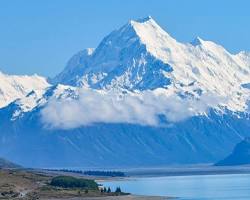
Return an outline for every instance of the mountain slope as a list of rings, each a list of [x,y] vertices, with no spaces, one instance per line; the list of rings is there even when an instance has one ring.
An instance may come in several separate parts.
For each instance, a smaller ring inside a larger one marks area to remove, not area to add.
[[[22,167],[9,161],[5,159],[1,158],[0,159],[0,169],[3,168],[1,169],[5,168],[9,168],[7,169],[12,168],[20,168]]]
[[[203,116],[192,117],[184,121],[172,124],[166,127],[145,126],[129,124],[114,124],[98,123],[94,125],[81,127],[73,129],[46,129],[40,118],[40,110],[35,110],[24,115],[24,116],[14,121],[7,120],[0,125],[1,138],[0,142],[2,147],[7,147],[0,149],[0,155],[6,157],[27,167],[85,167],[89,168],[94,167],[124,167],[163,166],[173,164],[211,163],[226,156],[237,142],[241,141],[243,137],[249,136],[250,123],[249,116],[245,116],[240,117],[228,114],[221,115],[212,111],[207,117]],[[6,111],[0,111],[1,120],[5,115]]]
[[[91,56],[94,50],[95,49],[88,48],[90,49],[85,49],[79,52],[70,59],[67,64],[64,70],[53,79],[52,82],[56,84],[58,83],[62,83],[68,85],[74,85],[74,81],[79,78],[83,74],[84,68],[88,65],[89,59]]]
[[[247,138],[245,139],[236,145],[232,153],[224,159],[215,164],[218,166],[226,166],[239,165],[243,165],[250,164],[250,138]]]

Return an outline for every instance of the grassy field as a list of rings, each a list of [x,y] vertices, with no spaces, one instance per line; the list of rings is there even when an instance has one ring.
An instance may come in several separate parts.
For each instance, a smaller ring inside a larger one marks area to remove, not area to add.
[[[51,181],[56,175],[47,174],[43,172],[39,172],[26,170],[22,169],[0,169],[0,199],[22,199],[26,200],[45,199],[73,199],[71,198],[84,199],[94,197],[104,197],[111,196],[124,195],[124,193],[117,194],[113,192],[109,193],[99,191],[98,189],[88,188],[69,188],[57,187],[50,185]]]

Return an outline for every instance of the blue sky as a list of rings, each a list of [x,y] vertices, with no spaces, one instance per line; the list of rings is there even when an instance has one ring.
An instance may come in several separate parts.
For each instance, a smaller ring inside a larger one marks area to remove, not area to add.
[[[78,51],[87,47],[96,47],[102,38],[113,30],[120,27],[130,19],[135,19],[144,17],[150,15],[169,33],[179,41],[187,42],[191,41],[194,37],[199,36],[204,39],[212,40],[226,47],[229,51],[234,53],[243,50],[250,51],[250,1],[246,0],[211,0],[207,1],[193,0],[113,0],[24,0],[0,0],[0,70],[7,73],[14,74],[30,74],[37,73],[43,75],[52,77],[61,71],[70,57]]]

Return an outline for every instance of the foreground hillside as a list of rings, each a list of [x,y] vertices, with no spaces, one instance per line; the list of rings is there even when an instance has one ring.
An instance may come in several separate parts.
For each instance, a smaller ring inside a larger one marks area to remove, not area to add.
[[[38,171],[21,169],[17,170],[4,169],[0,169],[0,199],[17,200],[33,200],[37,199],[46,200],[166,200],[171,198],[163,197],[151,197],[137,196],[131,195],[121,192],[117,192],[113,191],[109,192],[103,192],[98,189],[95,181],[88,179],[83,179],[83,177],[61,176],[60,174],[52,173],[53,174],[43,171]],[[68,188],[69,184],[65,187],[59,184],[58,180],[63,180],[67,183],[70,183],[73,187],[69,187]],[[71,181],[77,181],[78,184],[80,179],[84,184],[79,187],[76,185],[73,186],[74,182]],[[84,185],[87,183],[86,187]]]
[[[92,180],[73,178],[74,177],[60,176],[54,177],[55,175],[48,174],[44,172],[33,171],[21,169],[20,170],[0,169],[0,199],[22,199],[26,200],[37,199],[70,199],[76,197],[80,199],[90,199],[93,197],[97,197],[118,196],[123,193],[113,193],[115,192],[108,193],[104,193],[99,190],[96,183]],[[58,178],[63,177],[69,178],[75,180],[84,180],[84,184],[89,182],[89,185],[78,187],[60,187],[52,184],[54,179]],[[119,199],[119,197],[116,198]]]
[[[5,168],[10,168],[8,169],[15,168],[21,168],[21,166],[7,160],[2,158],[0,158],[0,169]]]

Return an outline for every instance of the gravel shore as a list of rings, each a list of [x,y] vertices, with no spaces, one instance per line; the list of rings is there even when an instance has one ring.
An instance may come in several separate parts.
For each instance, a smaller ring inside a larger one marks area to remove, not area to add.
[[[131,195],[128,195],[124,196],[118,196],[102,197],[94,197],[78,198],[62,199],[60,200],[167,200],[172,199],[174,198],[164,197],[148,196],[141,196]],[[59,200],[57,199],[45,199],[48,200]]]

